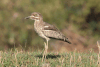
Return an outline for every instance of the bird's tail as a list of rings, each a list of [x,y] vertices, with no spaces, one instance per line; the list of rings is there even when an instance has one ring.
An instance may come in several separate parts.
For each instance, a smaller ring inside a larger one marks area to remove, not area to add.
[[[57,39],[60,40],[61,40],[70,44],[71,44],[71,43],[68,38],[64,37],[60,37],[60,38]],[[56,39],[56,38],[55,37],[55,39]]]
[[[69,38],[65,38],[64,41],[69,43],[70,44],[72,43],[67,39]]]

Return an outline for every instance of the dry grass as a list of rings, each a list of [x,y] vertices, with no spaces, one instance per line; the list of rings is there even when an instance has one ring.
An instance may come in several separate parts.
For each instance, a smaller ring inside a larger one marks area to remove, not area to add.
[[[9,66],[13,67],[11,66],[26,67],[78,67],[76,66],[83,67],[95,67],[99,66],[100,60],[99,54],[92,52],[94,51],[90,52],[89,50],[89,53],[80,53],[76,51],[67,53],[59,53],[56,55],[53,53],[49,53],[48,52],[47,57],[42,63],[42,54],[41,52],[37,52],[27,51],[27,52],[20,50],[22,51],[18,51],[16,48],[13,52],[12,50],[3,52],[4,51],[0,51],[0,67],[4,67],[6,66],[11,67]]]
[[[86,53],[82,52],[84,53],[77,52],[76,50],[73,52],[68,52],[62,53],[56,52],[58,53],[53,53],[49,52],[47,55],[46,59],[42,60],[43,53],[40,51],[34,51],[36,52],[31,51],[27,51],[15,49],[13,51],[12,49],[8,51],[0,51],[0,67],[7,67],[5,66],[10,67],[16,67],[14,66],[21,67],[100,67],[100,55],[99,53],[95,53],[92,49]],[[99,43],[97,40],[98,47],[99,49]]]

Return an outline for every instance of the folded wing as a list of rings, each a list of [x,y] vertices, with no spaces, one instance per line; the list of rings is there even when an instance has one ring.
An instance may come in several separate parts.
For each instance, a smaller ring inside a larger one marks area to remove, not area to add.
[[[68,41],[68,38],[67,38],[54,26],[47,23],[45,23],[43,28],[42,31],[44,35],[50,38],[61,40],[66,42],[70,43],[72,42]]]

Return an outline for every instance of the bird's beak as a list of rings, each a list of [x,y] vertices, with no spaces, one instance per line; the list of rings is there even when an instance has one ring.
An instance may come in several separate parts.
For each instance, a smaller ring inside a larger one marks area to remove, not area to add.
[[[25,17],[25,19],[29,19],[31,17],[29,16],[27,17]]]
[[[25,17],[25,19],[35,18],[33,17],[35,16],[27,16],[29,17]]]

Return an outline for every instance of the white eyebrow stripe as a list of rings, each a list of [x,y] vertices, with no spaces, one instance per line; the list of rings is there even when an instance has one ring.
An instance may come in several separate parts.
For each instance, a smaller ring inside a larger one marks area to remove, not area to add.
[[[36,17],[34,18],[38,18],[40,17]]]
[[[35,16],[31,16],[29,17],[33,17]]]
[[[48,26],[43,26],[46,27],[50,27]]]

